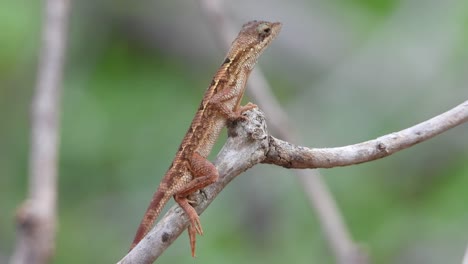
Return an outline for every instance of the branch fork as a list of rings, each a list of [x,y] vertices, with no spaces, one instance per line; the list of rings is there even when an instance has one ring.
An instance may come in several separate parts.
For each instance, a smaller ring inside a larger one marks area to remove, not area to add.
[[[468,100],[446,112],[433,118],[409,128],[380,137],[376,139],[348,146],[333,148],[310,148],[294,145],[288,142],[277,139],[270,135],[267,129],[264,113],[256,108],[244,113],[248,120],[228,124],[228,139],[214,162],[220,176],[219,180],[191,197],[197,202],[195,209],[198,214],[202,213],[231,180],[246,170],[259,163],[273,164],[287,168],[327,168],[357,164],[381,158],[424,141],[449,129],[468,121]],[[188,226],[189,220],[178,205],[174,205],[139,244],[121,260],[117,263],[153,263],[175,240]]]

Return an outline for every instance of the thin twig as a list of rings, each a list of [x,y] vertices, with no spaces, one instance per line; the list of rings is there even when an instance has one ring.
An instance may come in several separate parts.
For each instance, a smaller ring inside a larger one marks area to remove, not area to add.
[[[300,164],[299,168],[303,168],[321,165],[329,167],[329,163],[318,163],[310,159],[304,158],[310,162],[309,166],[304,166],[308,162],[295,163],[299,159],[293,155],[283,154],[282,149],[288,149],[284,147],[278,148],[278,140],[270,136],[266,128],[264,114],[257,109],[246,112],[249,121],[239,123],[235,126],[229,127],[229,138],[218,155],[214,163],[219,172],[220,180],[204,189],[201,194],[196,194],[193,199],[197,201],[196,212],[201,214],[232,179],[246,170],[259,163],[268,163],[289,168],[294,164]],[[185,229],[189,222],[183,211],[178,205],[174,205],[141,242],[118,263],[151,263],[159,257],[163,252]],[[412,138],[408,144],[403,144],[398,140],[391,140],[385,143],[386,148],[393,151],[386,156],[425,141],[456,126],[463,124],[468,120],[468,101],[440,115],[407,129],[380,137],[379,139],[391,138],[395,135],[404,135]],[[344,164],[350,165],[375,160],[376,156],[368,152],[367,159],[360,155],[354,155],[355,162],[351,162],[349,156],[336,156],[336,148],[319,149],[323,160],[334,159],[338,167]],[[354,253],[359,248],[349,248],[348,263],[357,263],[366,259],[354,258],[362,255]],[[360,144],[340,148],[347,153],[359,153],[355,146]],[[413,136],[407,131],[422,131],[420,135]],[[300,146],[292,147],[297,150],[308,148]],[[292,144],[282,141],[281,145],[290,145]],[[330,234],[335,237],[340,234]]]
[[[31,123],[31,142],[29,176],[29,197],[19,208],[17,214],[17,238],[15,250],[10,263],[17,264],[41,264],[49,262],[54,252],[55,244],[57,189],[57,176],[59,133],[59,114],[64,58],[66,42],[66,31],[68,19],[69,0],[47,0],[45,3],[42,42],[35,95],[32,102]]]
[[[309,199],[310,204],[317,214],[326,239],[338,263],[348,264],[353,263],[360,264],[369,263],[366,253],[360,250],[352,238],[344,220],[333,197],[318,170],[311,170],[307,171],[295,171]],[[250,77],[247,92],[264,111],[270,117],[275,117],[269,119],[269,125],[279,136],[285,140],[293,142],[298,142],[298,134],[294,126],[290,123],[287,115],[272,92],[271,88],[260,67],[258,65]],[[229,20],[229,16],[222,6],[222,0],[200,0],[201,7],[210,21],[214,28],[219,42],[224,48],[229,47],[230,42],[235,33],[233,22]]]

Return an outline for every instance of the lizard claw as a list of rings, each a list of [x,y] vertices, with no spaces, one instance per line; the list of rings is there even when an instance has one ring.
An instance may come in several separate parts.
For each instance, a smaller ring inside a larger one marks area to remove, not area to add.
[[[257,108],[258,106],[256,104],[249,102],[246,105],[242,106],[241,107],[241,112],[246,112],[244,111],[250,110],[254,108]]]
[[[193,206],[192,207],[196,206],[201,202],[201,198],[196,194],[200,193],[200,190],[197,191],[187,196],[186,199],[189,204]]]
[[[194,217],[191,217],[190,222],[191,222],[190,227],[194,229],[198,234],[203,235],[203,231],[200,220],[198,216]]]
[[[231,120],[229,121],[247,121],[248,119],[246,116],[242,115],[243,113],[247,111],[258,107],[258,106],[250,102],[243,106],[240,106],[235,113],[232,118],[228,118]]]
[[[247,105],[241,106],[239,107],[236,112],[238,115],[243,117],[245,116],[242,116],[243,113],[249,110],[256,108],[258,108],[258,106],[257,105],[250,102],[246,104]]]
[[[192,257],[195,257],[196,241],[196,237],[197,233],[201,235],[203,235],[203,232],[200,221],[198,216],[195,217],[190,219],[191,222],[188,227],[188,233],[190,242]]]

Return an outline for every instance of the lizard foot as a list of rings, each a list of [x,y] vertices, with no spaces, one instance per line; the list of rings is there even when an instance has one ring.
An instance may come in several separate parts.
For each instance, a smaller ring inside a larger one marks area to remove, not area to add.
[[[198,215],[197,214],[195,218],[189,217],[191,218],[190,220],[191,222],[188,227],[188,232],[191,249],[192,257],[195,257],[196,241],[196,237],[197,233],[201,235],[203,235],[203,231],[201,225]]]
[[[258,106],[250,102],[243,106],[239,106],[239,108],[233,113],[235,113],[232,118],[229,118],[230,121],[239,121],[237,120],[243,121],[247,121],[248,119],[247,117],[242,115],[243,113],[247,111],[258,107]]]
[[[190,224],[189,228],[193,228],[198,234],[203,235],[203,231],[199,217],[195,212],[195,215],[189,215],[190,220]]]
[[[182,197],[178,195],[175,195],[174,197],[176,201],[183,210],[184,210],[188,217],[190,221],[192,227],[198,234],[203,235],[203,232],[198,214],[197,213],[194,208],[190,205],[187,198],[186,197]]]

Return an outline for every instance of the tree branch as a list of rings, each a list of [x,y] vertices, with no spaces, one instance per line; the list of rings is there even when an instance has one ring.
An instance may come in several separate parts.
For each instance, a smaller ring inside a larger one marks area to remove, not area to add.
[[[41,54],[38,69],[38,74],[35,95],[32,102],[31,123],[31,142],[29,176],[29,197],[20,207],[17,212],[17,237],[15,251],[10,261],[14,264],[41,264],[49,262],[54,251],[55,245],[57,181],[57,164],[59,133],[59,111],[66,38],[67,19],[69,4],[69,0],[47,0],[45,4]]]
[[[233,178],[265,159],[265,154],[268,148],[268,139],[264,117],[262,113],[255,109],[244,113],[250,120],[247,122],[240,122],[235,126],[228,126],[228,139],[218,155],[214,163],[220,175],[219,180],[192,197],[191,200],[195,200],[199,204],[194,208],[200,215]],[[153,263],[163,252],[184,231],[188,224],[188,219],[182,209],[175,204],[136,247],[117,263],[122,264],[138,263],[142,264],[149,263]]]
[[[233,178],[258,163],[268,163],[290,168],[328,168],[336,166],[345,166],[370,161],[387,156],[428,139],[458,125],[465,123],[468,119],[468,100],[460,105],[438,116],[414,126],[401,131],[383,136],[377,139],[349,146],[338,148],[311,149],[300,146],[295,146],[287,142],[279,140],[269,135],[266,127],[263,113],[256,109],[244,113],[248,118],[248,122],[239,122],[228,127],[228,140],[218,155],[214,163],[218,170],[220,177],[219,181],[211,185],[194,195],[193,199],[199,203],[195,208],[200,215]],[[188,219],[178,205],[174,205],[141,242],[118,263],[122,264],[135,263],[153,263],[162,253],[185,229],[188,224]],[[345,155],[338,154],[341,150]],[[316,159],[314,155],[320,155]]]
[[[264,163],[268,163],[290,168],[329,168],[357,164],[382,158],[431,138],[451,128],[464,123],[468,120],[468,100],[446,112],[426,121],[409,128],[380,137],[376,139],[348,146],[332,148],[308,148],[300,146],[296,146],[284,141],[271,137],[270,146],[270,150]]]

